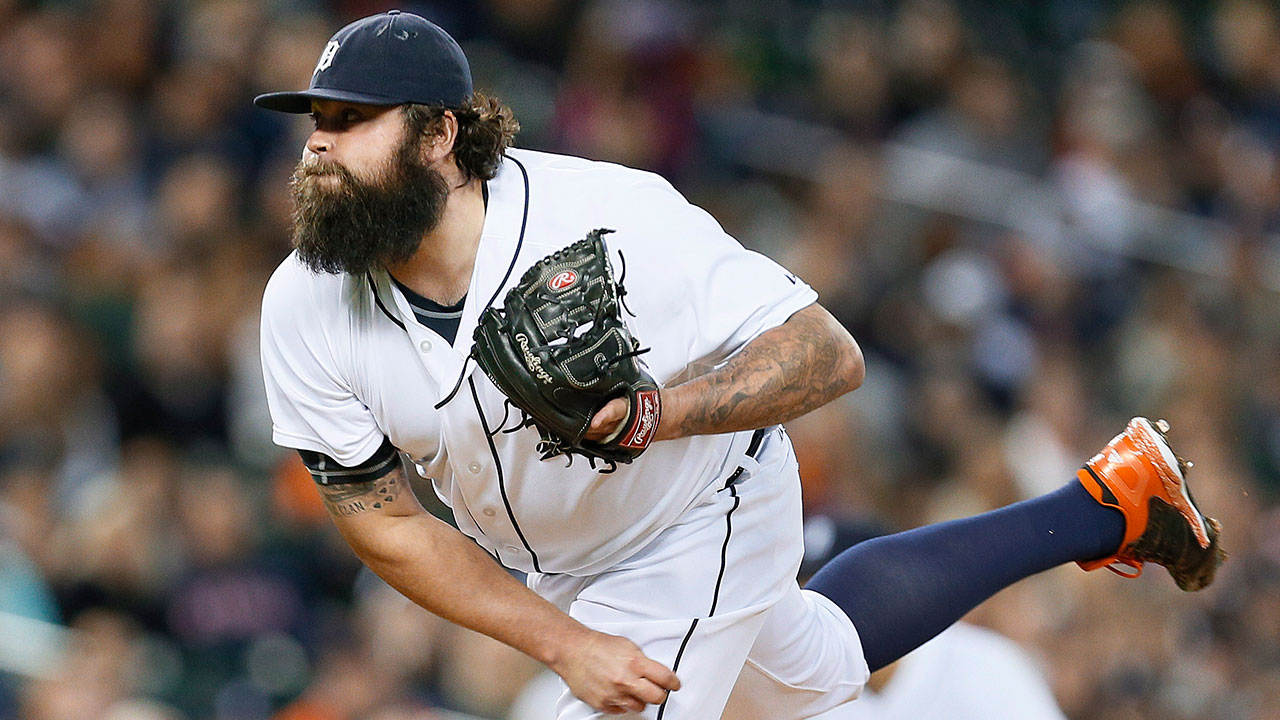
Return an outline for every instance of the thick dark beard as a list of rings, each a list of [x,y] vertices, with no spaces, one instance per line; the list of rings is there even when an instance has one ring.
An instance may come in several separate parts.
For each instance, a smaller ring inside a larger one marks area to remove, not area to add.
[[[425,233],[435,228],[440,222],[449,190],[448,184],[438,170],[421,163],[418,138],[411,136],[401,143],[383,176],[370,183],[359,180],[347,168],[331,163],[320,165],[299,163],[291,180],[293,203],[293,243],[301,260],[315,272],[361,274],[384,265],[405,262],[416,252]],[[318,176],[337,175],[336,184],[319,181]]]

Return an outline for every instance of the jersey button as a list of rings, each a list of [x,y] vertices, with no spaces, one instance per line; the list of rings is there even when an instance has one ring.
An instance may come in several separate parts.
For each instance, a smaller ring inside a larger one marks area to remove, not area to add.
[[[483,510],[483,514],[488,517],[493,517],[496,515],[496,511],[492,508],[486,508]]]
[[[421,352],[425,353],[429,353],[432,348],[432,343],[428,340],[422,340],[419,345]]]
[[[473,462],[468,465],[468,470],[473,474],[479,474],[481,470],[481,465],[477,462]]]
[[[509,545],[504,548],[507,552],[511,553],[515,553],[519,552],[519,548],[513,545]]]

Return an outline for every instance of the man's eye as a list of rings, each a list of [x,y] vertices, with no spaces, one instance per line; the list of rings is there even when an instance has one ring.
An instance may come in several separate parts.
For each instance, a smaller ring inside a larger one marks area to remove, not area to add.
[[[361,118],[358,112],[351,110],[347,110],[342,113],[342,121],[347,124],[358,122]]]

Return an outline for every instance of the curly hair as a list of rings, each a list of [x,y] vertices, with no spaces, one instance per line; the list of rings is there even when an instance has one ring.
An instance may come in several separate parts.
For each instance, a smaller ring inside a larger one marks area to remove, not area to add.
[[[453,150],[457,166],[468,180],[474,179],[489,180],[494,177],[504,152],[510,147],[520,127],[511,109],[497,99],[477,90],[457,108],[416,104],[406,104],[403,108],[409,129],[412,133],[431,134],[437,131],[437,125],[443,118],[446,110],[451,111],[457,119],[458,131]]]

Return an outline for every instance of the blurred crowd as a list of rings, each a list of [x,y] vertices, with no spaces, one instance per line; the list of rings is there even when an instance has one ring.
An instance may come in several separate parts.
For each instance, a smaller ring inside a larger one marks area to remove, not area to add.
[[[658,170],[748,246],[772,255],[808,281],[861,344],[869,366],[860,391],[789,426],[800,456],[809,512],[896,529],[978,512],[1058,487],[1134,413],[1168,418],[1177,450],[1193,460],[1197,500],[1223,522],[1230,560],[1211,589],[1183,596],[1157,568],[1136,582],[1065,567],[1018,584],[968,618],[1011,638],[1038,660],[1064,713],[1073,720],[1275,720],[1280,714],[1280,11],[1268,0],[1047,0],[1031,3],[936,0],[438,0],[400,5],[436,21],[461,41],[479,86],[511,104],[524,127],[516,144]],[[289,249],[288,180],[309,123],[252,108],[255,93],[305,86],[324,41],[345,22],[393,6],[369,0],[0,0],[0,636],[0,720],[393,720],[469,716],[500,719],[539,666],[494,642],[432,618],[365,573],[331,527],[296,456],[271,445],[257,355],[257,315],[264,282]]]

